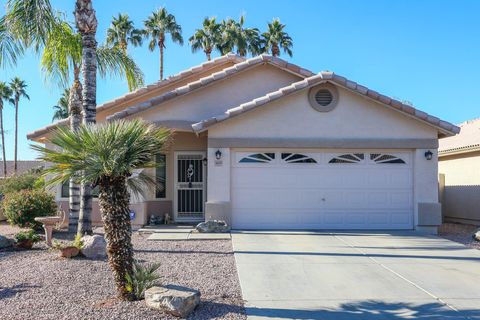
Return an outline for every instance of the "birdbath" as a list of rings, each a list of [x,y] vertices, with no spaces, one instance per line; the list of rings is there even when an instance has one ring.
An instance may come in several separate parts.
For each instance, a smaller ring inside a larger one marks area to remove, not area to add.
[[[48,246],[52,246],[52,232],[54,227],[61,221],[61,217],[57,216],[47,216],[45,217],[36,217],[34,220],[38,222],[42,223],[43,227],[45,230],[45,239]]]

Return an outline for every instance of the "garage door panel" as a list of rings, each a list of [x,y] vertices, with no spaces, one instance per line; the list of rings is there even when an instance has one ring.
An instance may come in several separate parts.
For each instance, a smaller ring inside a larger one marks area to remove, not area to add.
[[[317,163],[287,163],[281,159],[282,151],[268,151],[270,156],[274,155],[273,159],[267,163],[256,164],[232,162],[232,223],[234,228],[257,229],[411,229],[413,225],[413,178],[410,153],[398,153],[394,155],[405,161],[387,164],[378,162],[391,159],[391,155],[379,152],[372,156],[365,151],[363,160],[359,159],[356,163],[329,163],[332,154],[306,153],[317,161]],[[232,159],[243,159],[238,154]],[[252,152],[245,152],[242,154],[252,154]]]

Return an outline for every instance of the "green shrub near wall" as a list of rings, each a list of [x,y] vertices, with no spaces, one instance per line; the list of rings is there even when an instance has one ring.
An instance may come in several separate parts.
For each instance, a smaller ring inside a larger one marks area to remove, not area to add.
[[[43,189],[44,185],[44,180],[40,172],[28,172],[16,176],[12,176],[4,179],[0,179],[0,195],[6,195],[13,192],[17,192],[21,190]]]
[[[4,213],[9,223],[24,227],[36,227],[40,224],[34,221],[35,217],[56,215],[57,206],[54,200],[54,196],[42,190],[23,190],[16,192],[8,193],[3,201],[2,205]]]

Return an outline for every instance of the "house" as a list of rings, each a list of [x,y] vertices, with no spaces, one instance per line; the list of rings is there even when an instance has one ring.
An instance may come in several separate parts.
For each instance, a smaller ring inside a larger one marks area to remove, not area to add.
[[[441,220],[441,209],[438,200],[438,174],[437,151],[439,138],[452,136],[459,132],[458,127],[367,88],[329,71],[316,74],[278,58],[264,55],[248,59],[228,54],[98,106],[98,122],[126,119],[141,118],[161,126],[175,129],[174,144],[157,159],[166,164],[151,172],[164,181],[163,187],[148,191],[145,197],[132,200],[131,208],[135,213],[134,225],[147,224],[150,215],[171,214],[176,222],[192,222],[218,218],[228,220],[234,228],[249,229],[410,229],[434,231]],[[56,126],[67,124],[68,119],[29,133],[28,138],[41,143]],[[65,206],[68,200],[59,186],[56,199]],[[95,207],[94,221],[99,222],[98,206]]]
[[[461,131],[458,135],[446,138],[440,140],[439,151],[439,164],[441,199],[443,206],[443,213],[445,221],[457,222],[480,225],[480,119],[473,119],[460,124]]]

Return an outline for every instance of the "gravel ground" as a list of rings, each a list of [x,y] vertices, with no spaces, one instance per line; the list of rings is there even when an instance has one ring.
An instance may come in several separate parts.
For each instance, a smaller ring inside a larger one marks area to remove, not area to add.
[[[81,258],[69,259],[57,258],[57,252],[47,249],[43,243],[38,243],[29,251],[0,251],[0,319],[175,319],[174,317],[146,307],[144,301],[130,302],[119,301],[115,297],[115,290],[111,273],[107,261],[94,261]],[[230,240],[190,241],[146,241],[146,235],[134,233],[133,240],[136,260],[161,262],[160,272],[162,284],[175,284],[182,285],[200,290],[202,294],[201,303],[188,319],[246,319],[243,303]],[[11,235],[17,232],[18,228],[0,224],[0,234]],[[73,236],[66,233],[56,233],[53,237],[65,239]]]
[[[480,249],[480,242],[476,241],[472,238],[473,232],[479,228],[472,225],[459,224],[455,223],[445,223],[440,226],[438,231],[438,235],[444,238],[457,242],[461,243],[465,245],[476,249]]]

